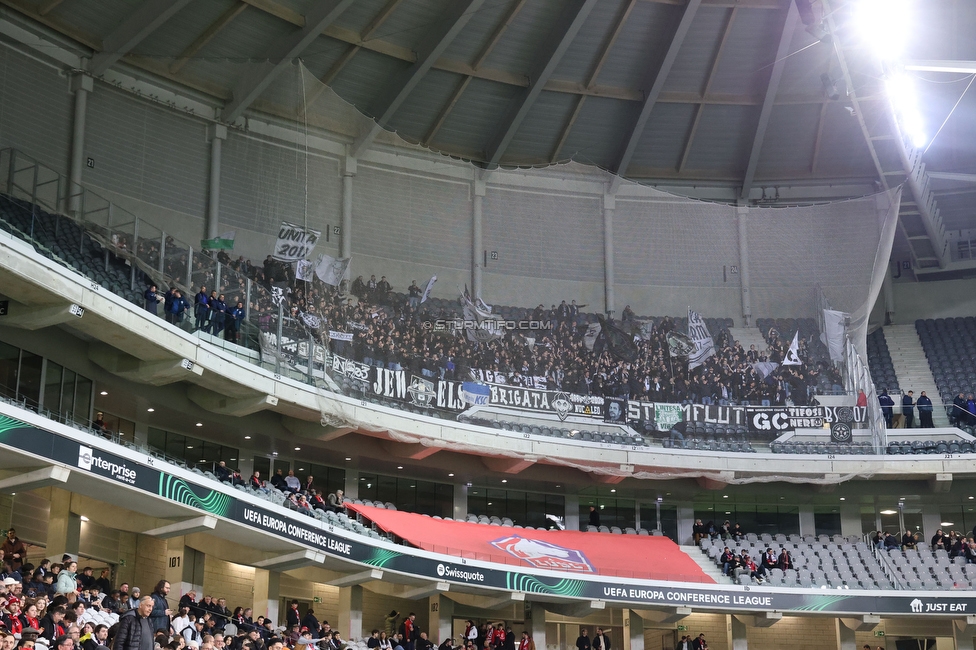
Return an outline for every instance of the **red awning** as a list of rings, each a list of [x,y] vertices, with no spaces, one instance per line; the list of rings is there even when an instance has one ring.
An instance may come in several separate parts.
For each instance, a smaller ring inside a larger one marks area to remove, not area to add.
[[[463,558],[534,568],[632,578],[682,582],[715,583],[696,562],[667,537],[624,535],[590,532],[533,530],[436,519],[427,516],[347,503],[347,507],[373,522],[381,529],[397,536],[417,547],[430,551]]]

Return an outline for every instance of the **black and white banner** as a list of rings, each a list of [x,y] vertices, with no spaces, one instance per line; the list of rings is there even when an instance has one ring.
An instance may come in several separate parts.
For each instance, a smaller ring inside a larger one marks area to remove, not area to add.
[[[695,350],[691,352],[688,357],[688,369],[691,370],[703,364],[707,358],[715,354],[715,349],[714,342],[701,315],[689,308],[688,313],[688,335],[695,346]]]
[[[286,222],[282,222],[279,231],[273,254],[274,259],[287,262],[295,262],[307,258],[315,246],[320,236],[321,232]]]
[[[336,341],[344,341],[351,342],[353,339],[353,334],[350,332],[342,332],[333,330],[329,330],[329,336],[331,340]]]
[[[333,372],[338,374],[360,382],[369,382],[371,377],[372,366],[361,363],[335,355],[332,355],[332,368]]]

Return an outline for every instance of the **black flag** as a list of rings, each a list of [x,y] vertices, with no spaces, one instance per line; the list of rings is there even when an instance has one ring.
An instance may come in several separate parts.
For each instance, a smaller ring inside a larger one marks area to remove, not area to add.
[[[602,329],[601,336],[605,342],[605,347],[613,356],[619,360],[630,363],[634,363],[638,360],[639,352],[637,346],[633,341],[633,337],[627,334],[614,324],[601,316],[598,316]],[[593,350],[596,351],[596,345]]]

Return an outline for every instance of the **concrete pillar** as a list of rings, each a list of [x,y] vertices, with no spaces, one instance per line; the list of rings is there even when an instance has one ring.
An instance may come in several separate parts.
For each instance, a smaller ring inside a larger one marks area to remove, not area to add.
[[[613,221],[615,206],[615,196],[611,194],[603,194],[603,227],[604,249],[605,293],[605,312],[612,316],[615,310],[614,281],[614,254]]]
[[[525,622],[526,628],[534,642],[537,650],[546,650],[547,646],[546,617],[546,610],[543,603],[531,601],[527,619]],[[519,644],[517,639],[516,644]]]
[[[922,515],[922,530],[924,537],[924,541],[927,542],[933,537],[938,529],[942,527],[941,524],[942,519],[941,514],[938,510],[937,506],[931,505],[926,505]]]
[[[359,476],[358,469],[352,468],[346,468],[344,489],[343,489],[345,498],[352,499],[358,498]]]
[[[468,487],[466,483],[461,483],[453,485],[453,519],[464,520],[468,513]]]
[[[473,186],[472,215],[472,297],[480,297],[482,292],[484,257],[483,234],[483,200],[486,193],[486,181],[480,178],[480,172],[476,170],[476,175]]]
[[[280,572],[254,568],[253,602],[252,606],[254,619],[260,615],[270,618],[278,625],[282,622],[279,616],[280,586]]]
[[[814,513],[812,507],[808,506],[801,506],[799,512],[799,529],[801,535],[811,535],[816,534]]]
[[[739,206],[736,210],[739,246],[739,269],[743,320],[742,327],[749,327],[751,319],[751,290],[749,268],[749,259],[747,229],[747,222],[748,206]]]
[[[974,635],[976,635],[976,616],[966,616],[964,618],[953,620],[953,638],[955,646],[955,650],[974,650]]]
[[[76,557],[79,551],[81,523],[80,516],[70,512],[71,492],[54,487],[51,491],[51,501],[47,537],[46,557],[52,558],[54,562],[60,562],[62,555],[69,554]]]
[[[623,640],[623,650],[644,650],[645,644],[644,625],[642,617],[632,610],[625,609],[623,612],[623,623],[624,627]]]
[[[856,503],[845,503],[840,506],[841,524],[841,534],[845,536],[855,535],[860,536],[863,534],[860,514],[860,508]]]
[[[167,539],[163,579],[169,582],[171,587],[168,599],[171,605],[175,605],[182,595],[195,588],[191,580],[185,580],[187,559],[191,565],[194,561],[192,549],[189,558],[186,557],[185,536],[180,536]],[[147,593],[152,590],[153,585],[149,585],[148,591],[144,586],[143,590]],[[192,577],[192,568],[189,573]],[[202,595],[198,593],[198,599]]]
[[[357,159],[348,155],[343,159],[342,172],[342,214],[340,258],[347,259],[351,258],[352,252],[353,208],[353,179],[357,172]],[[351,268],[347,266],[345,277],[346,281],[351,278]]]
[[[855,631],[848,627],[839,619],[834,619],[834,623],[836,628],[837,644],[837,650],[857,650],[857,646],[855,636]]]
[[[207,129],[211,144],[210,169],[207,217],[205,227],[205,239],[213,239],[219,236],[220,186],[220,182],[222,162],[222,143],[227,137],[227,127],[219,124],[214,124]]]
[[[677,541],[679,545],[688,545],[693,543],[694,509],[692,505],[679,505],[676,510],[677,520]]]
[[[579,502],[579,497],[575,494],[566,494],[565,499],[564,526],[566,530],[576,531],[580,531]]]
[[[748,650],[747,625],[734,616],[730,616],[731,639],[730,650]]]
[[[428,637],[435,645],[439,645],[453,636],[453,625],[454,601],[443,595],[438,594],[434,596],[429,597],[429,610]]]
[[[347,587],[342,587],[339,591],[338,614],[338,628],[347,640],[363,638],[363,588],[360,584]]]
[[[203,597],[203,586],[205,570],[206,555],[201,551],[184,545],[183,550],[183,568],[182,583],[187,585],[187,590],[192,589],[197,593],[198,599]]]
[[[69,214],[76,215],[81,208],[81,199],[80,195],[83,171],[86,164],[84,152],[84,146],[86,126],[87,100],[88,94],[93,91],[93,78],[83,73],[77,73],[71,77],[71,89],[74,94],[74,108],[73,117],[71,151],[69,163],[69,186],[67,190]]]

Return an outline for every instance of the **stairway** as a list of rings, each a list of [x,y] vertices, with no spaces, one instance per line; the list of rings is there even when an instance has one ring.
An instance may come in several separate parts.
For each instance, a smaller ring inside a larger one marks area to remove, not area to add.
[[[699,547],[692,545],[684,545],[679,548],[697,563],[701,567],[703,572],[711,578],[718,584],[733,584],[733,580],[723,574],[720,567],[715,564]]]
[[[897,379],[902,391],[913,390],[915,399],[920,396],[921,391],[925,391],[927,396],[934,402],[933,423],[935,427],[949,427],[948,417],[941,403],[941,397],[917,333],[914,324],[884,326],[883,331]],[[918,412],[916,411],[915,418],[916,426],[918,426]]]
[[[755,345],[756,349],[761,353],[765,352],[768,345],[760,330],[756,327],[750,327],[748,328],[729,328],[729,333],[733,341],[738,341],[744,350],[748,353],[751,345]]]

